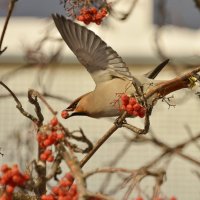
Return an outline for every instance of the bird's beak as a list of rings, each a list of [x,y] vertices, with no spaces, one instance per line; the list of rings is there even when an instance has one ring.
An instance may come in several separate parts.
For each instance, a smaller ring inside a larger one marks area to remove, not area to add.
[[[61,114],[62,118],[66,119],[71,117],[73,113],[74,109],[72,108],[67,108],[65,109],[61,112]]]
[[[88,116],[87,113],[78,111],[74,110],[76,109],[71,108],[68,108],[64,109],[61,113],[62,118],[67,119],[73,116]]]

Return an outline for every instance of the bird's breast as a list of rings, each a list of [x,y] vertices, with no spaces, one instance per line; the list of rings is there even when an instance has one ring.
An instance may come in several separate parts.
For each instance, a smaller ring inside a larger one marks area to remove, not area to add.
[[[115,79],[99,84],[91,94],[89,100],[88,98],[90,109],[89,107],[91,117],[108,117],[117,116],[121,114],[120,108],[121,104],[120,97],[122,93],[130,94],[134,92],[134,88],[129,80],[118,79]]]

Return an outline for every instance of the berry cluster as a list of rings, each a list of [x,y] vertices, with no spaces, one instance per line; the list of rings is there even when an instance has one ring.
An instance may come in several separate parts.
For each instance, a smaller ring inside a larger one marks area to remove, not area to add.
[[[99,25],[100,23],[101,25],[102,19],[107,15],[108,11],[107,13],[107,8],[104,7],[98,10],[96,7],[92,7],[88,8],[84,7],[80,10],[80,14],[75,18],[78,20],[83,22],[88,25],[91,22],[93,22]]]
[[[53,187],[50,194],[46,195],[42,195],[41,200],[58,200],[56,199],[63,200],[78,200],[77,185],[73,183],[74,181],[74,179],[71,173],[67,173],[59,182],[57,186]]]
[[[51,193],[49,194],[42,195],[41,200],[78,200],[78,197],[77,186],[74,182],[74,177],[70,174],[72,173],[66,173],[66,175],[59,181],[58,185],[54,187],[51,189]],[[95,197],[91,197],[87,199],[90,200],[101,200],[103,199]]]
[[[5,164],[1,166],[1,172],[0,181],[0,185],[4,187],[5,189],[0,198],[0,200],[12,200],[12,196],[15,188],[17,186],[24,186],[25,182],[29,180],[29,175],[26,173],[21,173],[19,170],[18,165],[14,165],[11,167],[7,167],[9,166]]]
[[[121,100],[122,104],[120,109],[124,111],[128,111],[127,112],[129,115],[138,116],[142,118],[145,116],[146,111],[144,107],[138,103],[136,99],[134,97],[130,97],[127,95],[126,94],[122,94],[121,96]]]
[[[52,156],[52,152],[50,149],[46,149],[49,147],[53,145],[55,145],[59,142],[63,140],[64,136],[64,134],[62,130],[60,128],[59,123],[56,117],[54,117],[47,126],[39,131],[37,135],[37,139],[40,147],[45,150],[40,154],[40,159],[44,161],[52,162],[54,159],[53,154]]]

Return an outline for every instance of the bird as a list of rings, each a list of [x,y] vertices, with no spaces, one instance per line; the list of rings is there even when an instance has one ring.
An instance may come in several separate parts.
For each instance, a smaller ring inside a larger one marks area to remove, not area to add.
[[[70,112],[65,119],[73,116],[86,116],[94,118],[109,117],[115,117],[120,115],[123,112],[112,103],[116,98],[116,94],[122,94],[124,93],[130,96],[134,96],[135,92],[135,87],[133,82],[139,85],[143,85],[144,91],[148,89],[151,84],[156,84],[161,82],[154,79],[167,64],[169,62],[169,58],[157,66],[151,71],[143,75],[138,76],[134,76],[130,73],[129,69],[126,64],[116,51],[109,46],[97,35],[92,31],[85,27],[80,25],[69,19],[67,19],[62,15],[56,14],[52,14],[52,17],[57,28],[61,36],[65,42],[71,50],[76,56],[79,61],[87,70],[90,74],[94,81],[96,85],[93,91],[84,94],[73,101],[64,111]]]

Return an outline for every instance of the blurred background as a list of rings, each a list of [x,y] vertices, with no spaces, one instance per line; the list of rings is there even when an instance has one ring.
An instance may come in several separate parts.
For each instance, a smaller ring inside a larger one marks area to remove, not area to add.
[[[0,57],[0,78],[15,93],[22,103],[24,108],[34,114],[34,107],[28,103],[27,92],[30,88],[37,90],[43,94],[49,103],[58,113],[58,117],[62,123],[72,131],[81,128],[93,143],[97,141],[113,124],[114,118],[94,119],[86,117],[76,117],[65,120],[61,119],[60,112],[69,105],[72,100],[85,93],[94,89],[95,85],[92,79],[83,66],[79,64],[76,58],[61,39],[51,19],[51,13],[65,14],[65,10],[59,0],[18,0],[16,4],[4,38],[3,45],[9,47]],[[145,73],[169,57],[170,62],[156,79],[170,79],[199,65],[200,61],[200,12],[197,1],[189,0],[116,0],[113,4],[114,13],[105,20],[101,26],[93,25],[88,26],[119,54],[127,64],[134,75]],[[174,107],[160,101],[155,107],[151,117],[151,127],[147,137],[153,134],[161,140],[172,147],[200,133],[200,100],[193,90],[184,90],[173,94],[172,104],[177,105]],[[19,162],[23,168],[25,163],[30,162],[36,154],[36,147],[35,136],[33,132],[34,128],[29,120],[20,114],[13,99],[4,88],[0,87],[0,149],[4,156],[0,158],[0,164]],[[125,167],[131,169],[135,169],[149,162],[164,150],[152,144],[127,143],[127,139],[132,137],[133,133],[123,128],[118,130],[100,149],[83,169],[87,171],[98,167],[111,166]],[[181,200],[200,200],[200,165],[176,155],[171,158],[167,165],[167,179],[162,186],[162,194],[170,196],[174,195]],[[200,162],[200,144],[198,140],[184,148],[184,153]],[[0,28],[3,28],[8,7],[8,0],[0,0]],[[95,191],[103,188],[104,176],[89,179],[88,185]],[[153,178],[142,181],[142,187],[147,194],[152,192]],[[128,119],[128,122],[139,127],[143,127],[143,119]],[[46,123],[53,117],[47,109],[41,104]],[[114,162],[120,152],[125,154]],[[121,199],[121,193],[116,195],[116,199]],[[137,189],[131,198],[137,196]],[[105,191],[110,189],[104,187]],[[82,154],[77,156],[81,158]]]

